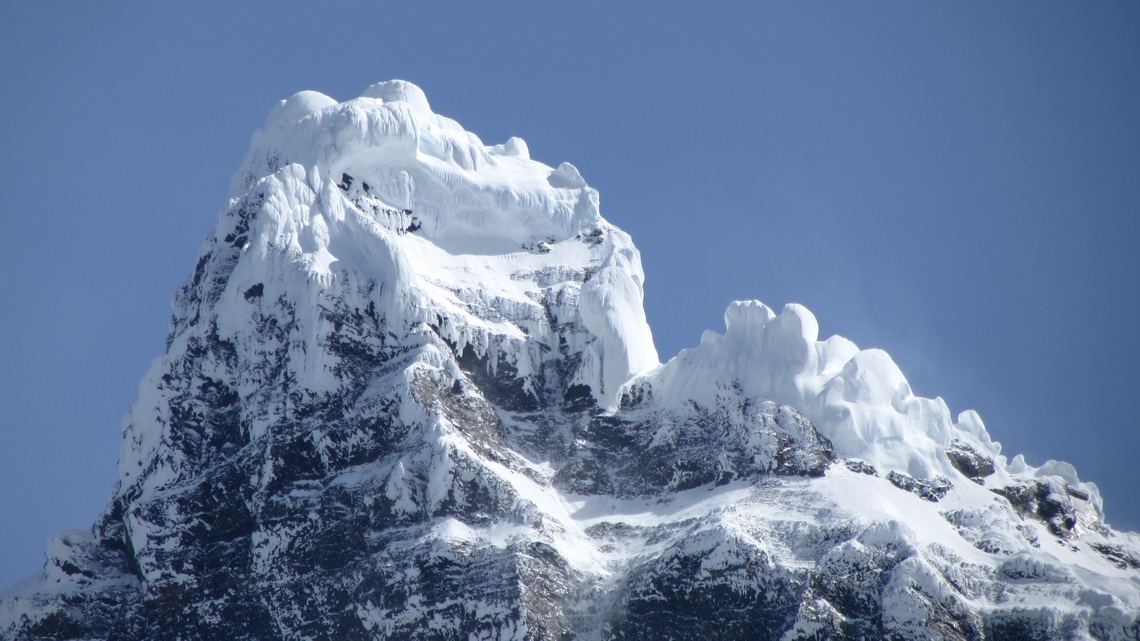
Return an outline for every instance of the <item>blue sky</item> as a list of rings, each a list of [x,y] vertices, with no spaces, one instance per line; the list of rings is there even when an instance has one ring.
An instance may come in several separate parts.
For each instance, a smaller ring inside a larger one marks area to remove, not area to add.
[[[342,3],[334,9],[313,3],[115,3],[8,3],[0,27],[0,179],[4,248],[0,256],[0,540],[0,587],[39,569],[45,540],[56,530],[89,527],[113,488],[122,415],[150,361],[162,352],[172,292],[187,277],[250,137],[276,100],[312,88],[344,101],[379,79],[404,78],[423,86],[436,111],[454,118],[489,144],[520,135],[543,163],[573,162],[601,193],[603,215],[630,233],[641,250],[647,275],[647,311],[663,359],[697,343],[703,329],[721,330],[723,309],[733,299],[804,303],[816,313],[823,331],[890,352],[921,396],[943,396],[953,412],[976,408],[1008,454],[1024,453],[1031,464],[1063,458],[1101,487],[1111,524],[1140,531],[1135,365],[1140,361],[1140,38],[1140,3],[787,3],[432,3]]]

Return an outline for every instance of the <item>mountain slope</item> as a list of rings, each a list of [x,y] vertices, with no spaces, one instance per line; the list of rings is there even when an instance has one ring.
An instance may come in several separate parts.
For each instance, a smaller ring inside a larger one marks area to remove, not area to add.
[[[44,576],[8,591],[0,603],[0,632],[12,639],[692,638],[817,639],[1140,638],[1140,537],[1107,528],[1098,491],[1062,462],[1032,468],[1019,457],[1008,461],[973,411],[953,418],[943,401],[915,397],[890,357],[835,336],[820,342],[815,317],[795,304],[777,314],[755,300],[729,306],[724,335],[707,332],[698,346],[661,365],[641,306],[643,271],[630,238],[600,217],[598,195],[568,162],[554,169],[531,160],[521,139],[488,147],[453,121],[435,114],[417,86],[391,80],[344,104],[310,91],[281,102],[257,133],[191,278],[176,294],[167,354],[152,365],[125,420],[119,486],[92,531],[63,533],[50,541]]]

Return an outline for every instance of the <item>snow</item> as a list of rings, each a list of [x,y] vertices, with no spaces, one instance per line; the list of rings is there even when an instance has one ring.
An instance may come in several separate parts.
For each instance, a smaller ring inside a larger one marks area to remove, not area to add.
[[[716,402],[718,390],[738,385],[746,395],[798,408],[834,446],[839,456],[864,460],[883,472],[895,470],[923,479],[957,475],[944,450],[955,439],[970,444],[975,450],[1004,464],[1000,444],[992,440],[978,414],[970,409],[959,414],[955,423],[944,400],[915,396],[903,374],[887,353],[877,349],[861,350],[849,340],[835,335],[820,342],[818,324],[813,314],[801,305],[787,304],[779,315],[758,301],[736,301],[725,312],[726,333],[706,332],[697,348],[684,350],[668,363],[631,381],[627,387],[641,385],[650,388],[657,402],[667,406],[694,402],[712,407]],[[1031,468],[1018,456],[1003,472],[1037,478],[1055,476],[1091,495],[1093,504],[1100,510],[1100,498],[1094,484],[1080,482],[1072,465],[1051,461],[1040,468]]]
[[[561,344],[583,354],[580,367],[565,384],[586,384],[602,407],[613,407],[629,376],[659,364],[642,305],[644,274],[630,237],[601,219],[599,196],[569,162],[555,169],[530,159],[526,144],[517,137],[490,148],[454,121],[433,113],[421,90],[408,82],[392,81],[371,86],[358,98],[340,103],[318,92],[304,91],[278,104],[254,136],[244,162],[231,183],[231,198],[205,251],[235,237],[246,241],[227,257],[215,250],[214,263],[232,271],[213,313],[220,337],[240,347],[268,348],[254,330],[256,310],[245,297],[252,287],[261,287],[261,300],[288,299],[297,311],[296,324],[314,344],[322,329],[318,312],[323,294],[333,281],[383,283],[391,294],[370,302],[395,326],[424,325],[461,349],[468,345],[493,368],[506,361],[524,378],[542,370],[542,359]],[[160,393],[160,360],[141,384],[138,399],[127,415],[119,476],[128,487],[146,470],[146,486],[154,490],[176,482],[180,474],[177,460],[150,470],[153,453],[162,446],[167,403]],[[297,354],[299,381],[312,390],[330,389],[336,380],[327,374],[335,365],[323,350]],[[186,349],[186,334],[174,332],[172,355]],[[581,330],[558,337],[551,321]],[[541,302],[555,300],[557,317],[549,318]],[[253,436],[262,434],[268,422],[253,418]],[[258,211],[251,221],[238,220],[253,207]]]
[[[706,333],[698,347],[685,351],[645,379],[662,402],[675,404],[690,401],[712,405],[718,389],[736,382],[746,394],[799,408],[834,445],[841,456],[861,459],[881,469],[902,471],[922,479],[953,473],[942,452],[956,430],[943,400],[914,397],[902,373],[886,353],[879,350],[861,350],[841,336],[818,341],[818,322],[808,309],[791,303],[778,315],[758,301],[734,302],[726,312],[726,334]]]
[[[362,92],[361,97],[373,98],[387,102],[401,102],[421,112],[432,113],[425,94],[419,87],[409,82],[401,80],[393,80],[374,84]]]
[[[540,369],[523,338],[552,334],[535,304],[551,286],[521,280],[520,267],[531,273],[570,268],[586,283],[561,283],[567,296],[581,295],[578,307],[558,322],[584,322],[589,334],[572,347],[589,352],[573,380],[590,386],[600,404],[611,407],[628,376],[659,363],[642,307],[644,277],[637,252],[627,236],[600,218],[598,196],[572,164],[562,163],[556,170],[530,159],[526,143],[516,137],[490,148],[452,120],[433,114],[420,88],[399,80],[372,85],[359,98],[339,104],[320,94],[305,91],[279,104],[254,137],[243,167],[234,177],[231,207],[249,190],[263,192],[266,199],[257,241],[251,241],[252,251],[261,255],[270,246],[295,255],[313,280],[323,283],[341,271],[356,271],[397,286],[411,310],[388,310],[431,323],[426,310],[447,312],[438,324],[449,340],[474,346],[481,357],[492,348],[526,372]],[[396,229],[375,212],[406,210],[413,216]],[[603,230],[601,243],[585,244],[579,237]],[[500,322],[489,322],[486,314],[471,313],[472,306],[491,309]],[[413,220],[420,227],[413,233],[401,233]]]

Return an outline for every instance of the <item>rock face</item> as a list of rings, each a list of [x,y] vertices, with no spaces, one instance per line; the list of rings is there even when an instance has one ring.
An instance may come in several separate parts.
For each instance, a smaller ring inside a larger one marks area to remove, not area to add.
[[[820,342],[814,316],[795,304],[777,314],[755,301],[731,305],[725,330],[660,366],[643,311],[640,257],[627,235],[600,218],[598,195],[567,162],[554,169],[531,160],[521,139],[488,147],[448,118],[435,115],[418,87],[393,80],[343,104],[309,91],[281,102],[259,130],[190,280],[177,292],[167,354],[149,371],[125,420],[119,486],[92,531],[63,533],[49,542],[44,575],[7,591],[0,602],[0,638],[7,639],[890,639],[1140,639],[1140,537],[1105,526],[1098,491],[1062,462],[1035,468],[1003,456],[973,411],[952,419],[943,401],[915,397],[889,356],[836,337]]]

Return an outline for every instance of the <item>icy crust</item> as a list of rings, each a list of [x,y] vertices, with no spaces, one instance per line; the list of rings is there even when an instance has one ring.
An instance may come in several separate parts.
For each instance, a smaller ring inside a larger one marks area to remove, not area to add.
[[[656,404],[666,407],[694,403],[712,408],[725,389],[738,389],[746,396],[792,406],[800,410],[831,443],[840,457],[862,460],[885,474],[893,470],[920,479],[963,476],[961,456],[953,461],[946,452],[968,454],[997,468],[989,470],[987,483],[993,486],[1008,484],[1014,478],[1055,481],[1084,496],[1086,527],[1100,519],[1102,504],[1095,484],[1080,482],[1072,465],[1051,460],[1039,468],[1030,467],[1020,455],[1011,462],[1001,455],[1000,443],[992,441],[976,411],[962,412],[955,423],[944,400],[915,396],[901,371],[886,352],[876,349],[860,350],[853,342],[838,336],[818,341],[819,327],[814,315],[801,305],[788,304],[779,315],[758,301],[732,302],[725,314],[726,332],[722,335],[707,330],[697,347],[685,350],[657,370],[640,375],[627,386],[627,395],[651,396]]]

